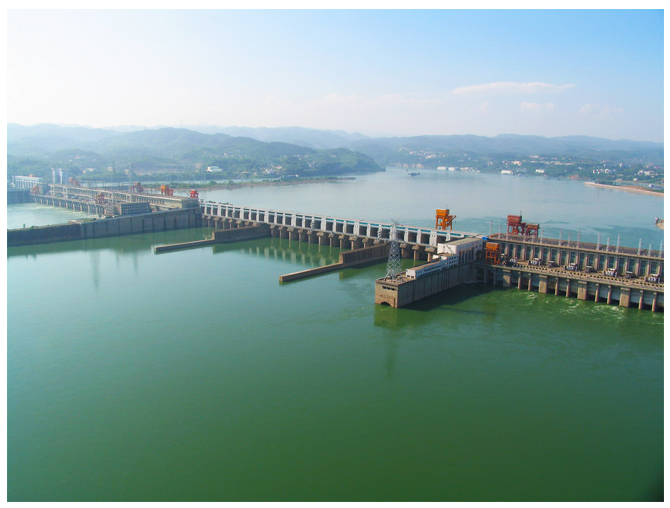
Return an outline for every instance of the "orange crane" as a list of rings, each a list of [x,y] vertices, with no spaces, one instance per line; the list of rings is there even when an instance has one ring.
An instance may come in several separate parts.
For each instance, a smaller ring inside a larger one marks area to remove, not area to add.
[[[162,186],[161,184],[160,190],[162,195],[173,196],[174,192],[174,189],[165,184],[163,184]]]
[[[491,242],[486,242],[485,251],[485,259],[486,263],[491,264],[500,264],[501,247],[499,243]]]
[[[440,229],[445,230],[448,228],[452,231],[452,226],[453,220],[457,217],[454,215],[450,215],[450,209],[436,209],[436,222],[435,229]]]
[[[507,218],[508,234],[513,234],[523,236],[529,236],[538,237],[539,233],[539,224],[527,223],[522,221],[522,216],[508,215]]]
[[[130,192],[142,193],[144,192],[144,188],[140,182],[136,182],[136,183],[130,186]]]
[[[199,196],[199,192],[196,190],[190,190],[190,197],[193,198],[198,198]]]

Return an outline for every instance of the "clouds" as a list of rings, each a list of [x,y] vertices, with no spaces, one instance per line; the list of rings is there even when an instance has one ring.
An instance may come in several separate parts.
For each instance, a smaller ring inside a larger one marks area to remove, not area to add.
[[[541,103],[523,102],[520,107],[521,111],[544,112],[549,112],[554,111],[555,107],[553,103],[549,103],[543,104]]]
[[[597,119],[611,119],[624,111],[623,108],[612,107],[608,105],[604,105],[595,103],[590,103],[584,105],[579,111],[580,115]]]
[[[536,94],[550,94],[559,93],[576,86],[573,84],[555,85],[546,83],[536,82],[527,83],[513,82],[495,82],[491,83],[474,85],[456,88],[451,93],[455,95],[471,97],[480,96],[507,95]]]

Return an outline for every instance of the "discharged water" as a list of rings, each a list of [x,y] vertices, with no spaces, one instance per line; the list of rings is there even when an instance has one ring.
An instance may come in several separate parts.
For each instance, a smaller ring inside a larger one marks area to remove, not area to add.
[[[8,499],[19,501],[392,501],[641,500],[658,498],[663,471],[663,314],[511,289],[502,290],[471,283],[403,309],[374,306],[374,279],[385,274],[384,264],[343,271],[281,285],[279,275],[336,261],[340,250],[274,238],[154,255],[153,246],[208,237],[208,228],[8,249]],[[450,188],[430,190],[444,180],[424,182],[395,171],[344,183],[213,191],[204,198],[244,205],[383,220],[399,217],[407,224],[430,226],[435,207],[451,206],[458,229],[475,230],[502,214],[523,212],[525,220],[542,223],[547,205],[517,199],[477,202],[477,185],[469,201],[458,196],[432,203]],[[567,231],[606,229],[616,236],[620,227],[637,240],[658,245],[662,235],[654,229],[653,216],[662,216],[662,199],[619,192],[613,197],[592,192],[573,182],[553,182],[559,189],[549,196]],[[619,206],[582,216],[557,199],[566,194],[586,192],[601,203],[618,202]],[[395,209],[369,191],[373,186],[391,193],[407,180],[405,204]],[[515,193],[514,182],[531,180],[511,178],[485,196]],[[10,206],[8,224],[23,212]]]
[[[71,220],[98,217],[80,211],[76,211],[44,205],[36,203],[21,203],[9,205],[9,212],[7,215],[7,229],[17,229],[34,226],[43,226],[66,223]]]

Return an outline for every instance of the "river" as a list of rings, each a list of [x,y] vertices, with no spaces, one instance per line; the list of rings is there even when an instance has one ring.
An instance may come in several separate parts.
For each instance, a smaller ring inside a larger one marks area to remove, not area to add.
[[[340,250],[273,238],[155,255],[152,246],[207,237],[212,230],[204,228],[8,249],[7,393],[8,499],[12,501],[625,501],[657,499],[663,475],[663,314],[529,292],[469,284],[403,309],[374,306],[374,279],[385,274],[384,264],[333,273],[293,283],[279,284],[279,275],[335,261]],[[421,170],[416,178],[391,167],[387,172],[331,183],[202,191],[202,199],[282,210],[434,226],[434,208],[450,207],[457,231],[497,232],[507,214],[522,213],[526,221],[540,223],[544,235],[595,241],[598,235],[629,246],[659,246],[664,234],[653,222],[663,215],[663,199],[588,186],[572,181]],[[27,213],[43,224],[61,221],[63,211],[24,204],[8,206],[8,227],[31,225]]]

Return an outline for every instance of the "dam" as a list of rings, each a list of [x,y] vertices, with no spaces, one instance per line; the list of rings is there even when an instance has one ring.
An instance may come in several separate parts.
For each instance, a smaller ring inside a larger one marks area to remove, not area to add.
[[[13,199],[18,203],[29,198],[34,202],[76,210],[91,211],[106,215],[97,220],[73,221],[69,224],[8,231],[8,246],[103,237],[183,228],[208,227],[223,231],[254,228],[253,238],[268,236],[357,251],[356,257],[367,262],[381,262],[395,243],[400,257],[427,264],[375,281],[375,303],[401,307],[464,283],[477,282],[503,287],[529,290],[661,312],[664,307],[664,256],[662,250],[635,248],[617,245],[589,243],[538,236],[539,225],[523,223],[520,216],[508,216],[508,232],[488,235],[451,230],[453,218],[446,210],[437,210],[435,229],[332,216],[300,213],[199,200],[197,194],[185,197],[138,192],[137,184],[129,190],[84,188],[79,186],[46,184]],[[288,274],[279,280],[286,281],[342,268],[360,262],[341,260],[328,268],[322,267],[305,274]],[[211,240],[196,242],[195,247],[251,238],[246,231],[232,236],[214,233]],[[156,247],[156,253],[176,250],[185,246]],[[373,255],[367,253],[380,246],[385,246]]]

